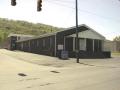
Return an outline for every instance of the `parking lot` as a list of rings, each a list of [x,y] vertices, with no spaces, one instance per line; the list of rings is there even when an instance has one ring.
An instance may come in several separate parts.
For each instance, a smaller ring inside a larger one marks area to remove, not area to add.
[[[24,52],[16,51],[9,51],[4,49],[0,49],[0,90],[119,90],[120,88],[120,55],[111,57],[113,58],[105,59],[80,59],[80,63],[76,63],[76,59],[72,58],[68,60],[59,60],[58,58],[28,53]]]

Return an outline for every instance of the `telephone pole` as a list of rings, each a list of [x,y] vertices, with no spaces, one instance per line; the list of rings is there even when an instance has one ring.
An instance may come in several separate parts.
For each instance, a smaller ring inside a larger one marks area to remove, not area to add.
[[[78,1],[77,0],[75,1],[76,11],[76,62],[79,63],[79,47],[78,34]]]

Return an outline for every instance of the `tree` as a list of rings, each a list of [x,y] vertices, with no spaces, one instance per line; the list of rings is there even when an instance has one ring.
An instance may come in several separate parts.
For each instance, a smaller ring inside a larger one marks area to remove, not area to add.
[[[120,41],[120,36],[116,36],[113,40],[114,41]]]

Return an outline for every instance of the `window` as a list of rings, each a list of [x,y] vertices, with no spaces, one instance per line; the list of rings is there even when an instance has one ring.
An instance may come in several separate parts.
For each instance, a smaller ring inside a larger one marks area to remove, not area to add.
[[[37,46],[38,48],[39,46],[39,40],[36,40]]]
[[[79,50],[87,51],[86,50],[86,39],[79,39]]]
[[[45,47],[45,39],[41,40],[43,41],[42,44],[43,42],[43,47]]]
[[[50,37],[50,47],[52,47],[52,42],[53,44],[52,40],[52,37]]]
[[[17,40],[20,40],[20,37],[18,37]]]

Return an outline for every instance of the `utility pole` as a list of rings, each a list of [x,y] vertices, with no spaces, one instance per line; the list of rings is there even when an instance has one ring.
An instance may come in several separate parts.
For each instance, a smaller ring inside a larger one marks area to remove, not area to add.
[[[75,4],[76,6],[76,62],[79,63],[79,47],[78,34],[78,1],[76,0]]]

